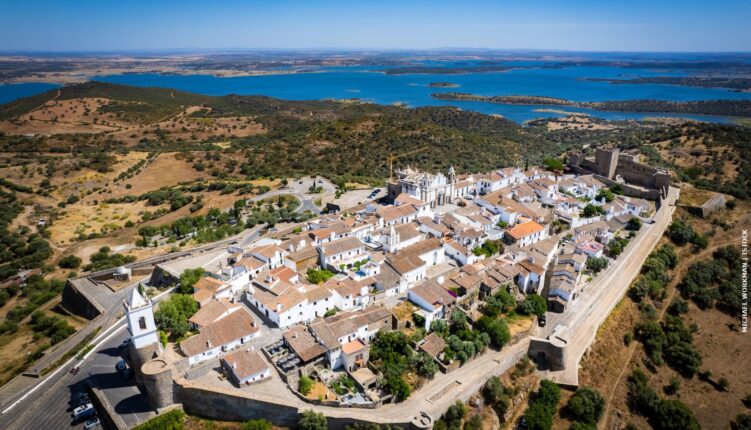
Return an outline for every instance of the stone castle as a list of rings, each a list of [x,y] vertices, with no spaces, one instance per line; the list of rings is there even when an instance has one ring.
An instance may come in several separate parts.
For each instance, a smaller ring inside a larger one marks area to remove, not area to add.
[[[567,165],[577,174],[593,173],[597,179],[609,185],[619,184],[627,195],[655,200],[666,195],[671,184],[671,173],[666,169],[641,163],[640,156],[622,153],[616,148],[597,148],[594,158],[586,158],[582,153],[578,152],[569,155]]]

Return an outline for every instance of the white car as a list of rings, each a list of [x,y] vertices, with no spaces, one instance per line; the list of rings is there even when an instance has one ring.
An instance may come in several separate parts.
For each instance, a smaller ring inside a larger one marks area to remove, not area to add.
[[[99,426],[100,424],[99,418],[95,417],[87,421],[84,425],[84,430],[89,430],[94,429],[94,428]]]
[[[93,408],[93,406],[91,402],[84,404],[75,408],[73,410],[71,415],[74,417],[78,417],[82,415]]]

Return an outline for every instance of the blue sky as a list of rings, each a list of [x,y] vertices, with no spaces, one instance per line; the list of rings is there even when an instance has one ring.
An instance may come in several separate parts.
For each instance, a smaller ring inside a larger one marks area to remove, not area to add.
[[[417,49],[455,47],[605,51],[751,51],[751,0],[651,0],[547,1],[529,0],[461,1],[384,0],[318,1],[314,0],[226,1],[56,0],[0,0],[0,50],[68,51],[107,50],[151,50],[185,48],[211,49],[232,48],[348,48]]]

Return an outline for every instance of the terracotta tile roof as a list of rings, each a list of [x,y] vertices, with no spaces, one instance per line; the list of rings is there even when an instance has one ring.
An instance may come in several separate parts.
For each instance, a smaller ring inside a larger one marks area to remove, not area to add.
[[[382,219],[386,222],[394,221],[395,220],[406,217],[411,216],[417,213],[417,209],[413,205],[409,204],[403,204],[399,206],[391,206],[385,207],[379,210],[377,214]]]
[[[186,356],[191,357],[214,348],[228,344],[241,338],[253,334],[259,330],[250,314],[246,311],[242,309],[234,312],[228,316],[201,328],[198,334],[191,337],[180,342],[180,348]]]
[[[332,297],[333,295],[331,291],[327,288],[322,286],[313,286],[302,294],[307,298],[309,302],[324,300],[328,297]]]
[[[279,296],[262,290],[256,290],[251,296],[261,303],[267,308],[275,312],[277,311],[277,305],[281,305],[280,313],[285,312],[303,302],[307,298],[301,293],[293,288],[287,291],[283,294]]]
[[[390,325],[393,318],[393,314],[383,306],[371,306],[362,310],[338,314],[327,318],[311,325],[311,328],[317,336],[320,333],[327,333],[331,335],[332,339],[336,339],[337,345],[339,345],[338,339],[344,336],[357,332],[358,329],[365,326],[369,327],[374,324],[383,325],[390,329]]]
[[[254,271],[266,265],[267,263],[255,257],[248,257],[242,259],[237,262],[237,265],[243,266],[252,271]]]
[[[435,358],[444,351],[447,345],[443,338],[434,332],[428,335],[420,345],[419,348],[430,356],[430,357]]]
[[[406,254],[400,253],[396,255],[387,259],[387,264],[391,266],[395,271],[402,275],[415,270],[421,267],[425,266],[425,262],[417,256]]]
[[[429,280],[409,290],[411,292],[424,300],[435,308],[439,305],[452,305],[457,299],[445,289],[434,281],[433,280]]]
[[[331,256],[358,249],[359,248],[363,248],[364,244],[358,238],[354,237],[347,237],[335,240],[319,246],[321,253],[325,256]]]
[[[440,239],[435,238],[431,238],[429,239],[420,241],[401,250],[397,255],[408,255],[419,256],[434,250],[438,250],[442,247]]]
[[[422,201],[411,196],[405,193],[401,193],[395,198],[394,202],[396,203],[405,204],[411,204],[417,206],[421,206],[427,204],[427,202],[422,202]]]
[[[294,253],[290,253],[286,258],[296,263],[304,262],[305,260],[316,259],[318,258],[318,250],[314,247],[306,247]]]
[[[525,270],[529,273],[535,273],[539,275],[542,275],[545,271],[545,269],[541,266],[527,260],[522,260],[522,261],[518,263],[518,265],[521,269]]]
[[[276,268],[271,270],[270,269],[270,274],[275,277],[283,281],[291,283],[294,278],[298,276],[298,273],[288,267],[284,266],[280,266]]]
[[[211,291],[213,293],[229,287],[229,285],[220,280],[207,276],[205,276],[197,281],[194,285],[194,290],[196,291],[204,289]]]
[[[283,337],[286,343],[299,358],[304,362],[308,362],[326,353],[326,348],[318,342],[305,326],[294,326],[284,333]]]
[[[244,379],[269,369],[269,365],[265,361],[258,352],[248,349],[243,349],[230,353],[221,359],[232,369],[233,373],[240,379]]]
[[[399,235],[401,243],[422,235],[413,223],[409,223],[407,224],[401,224],[394,227],[395,230]]]
[[[200,289],[192,294],[193,299],[200,304],[208,303],[213,297],[213,293],[214,294],[211,290],[207,289]]]
[[[241,307],[240,305],[230,303],[228,300],[212,300],[200,307],[200,308],[189,320],[190,322],[202,327],[214,322],[220,318],[224,314],[231,311],[235,311]]]
[[[518,240],[541,231],[545,229],[543,228],[545,227],[534,221],[529,221],[524,223],[517,225],[506,231],[510,236]]]
[[[252,249],[251,252],[260,255],[269,259],[273,258],[277,252],[282,252],[282,249],[275,245],[269,245],[256,248]]]
[[[364,343],[359,339],[354,340],[346,343],[342,346],[342,352],[347,355],[352,354],[361,350],[366,347]]]
[[[442,234],[448,234],[450,231],[450,229],[443,225],[435,223],[433,220],[427,217],[421,217],[417,219],[418,223],[426,226],[426,227],[436,231]]]

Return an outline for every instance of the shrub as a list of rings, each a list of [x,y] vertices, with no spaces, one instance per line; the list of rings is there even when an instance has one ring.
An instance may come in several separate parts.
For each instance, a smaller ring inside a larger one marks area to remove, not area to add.
[[[205,272],[203,268],[195,268],[193,269],[185,269],[180,276],[180,284],[177,291],[182,294],[193,294],[193,286],[204,276]]]
[[[560,400],[560,387],[551,381],[543,380],[540,385],[539,390],[533,404],[529,407],[525,413],[525,419],[530,430],[548,430],[552,427],[553,417],[557,410],[557,405]]]
[[[747,414],[738,414],[735,418],[732,427],[735,430],[751,430],[751,415]]]
[[[334,273],[328,270],[324,269],[317,269],[309,268],[307,272],[307,277],[308,281],[314,284],[320,284],[324,282],[333,277]]]
[[[298,420],[298,428],[301,430],[327,430],[328,426],[326,417],[321,413],[317,413],[311,410],[305,410],[300,416]]]
[[[640,219],[636,217],[631,217],[627,223],[625,229],[629,231],[637,231],[642,227],[642,223]]]
[[[301,394],[306,395],[307,395],[311,392],[313,385],[314,381],[309,377],[305,375],[303,375],[299,380],[298,386],[298,390]]]
[[[600,393],[594,389],[585,387],[577,390],[569,400],[566,407],[566,412],[572,416],[575,420],[590,424],[596,424],[600,419],[604,410],[605,402]]]
[[[513,389],[509,389],[503,385],[499,377],[493,376],[487,380],[482,389],[482,394],[485,400],[485,402],[493,408],[500,419],[502,419],[511,403],[509,395],[513,393]]]
[[[178,338],[184,336],[189,330],[189,326],[188,319],[198,311],[198,304],[190,295],[182,294],[174,294],[167,299],[161,302],[158,309],[155,313],[155,321],[159,329],[169,333]]]
[[[608,267],[608,259],[604,257],[589,257],[586,263],[586,267],[590,269],[592,272],[596,274]]]
[[[75,269],[79,267],[82,261],[79,257],[73,255],[69,255],[60,259],[57,265],[61,268],[70,269]]]
[[[458,399],[456,402],[450,406],[440,419],[435,424],[434,429],[440,430],[441,429],[460,429],[463,418],[467,415],[468,409],[466,405]]]
[[[546,299],[536,294],[531,294],[525,297],[524,301],[517,306],[517,313],[524,315],[532,315],[532,314],[540,316],[546,312],[547,308],[547,303]]]

